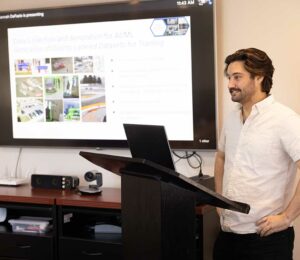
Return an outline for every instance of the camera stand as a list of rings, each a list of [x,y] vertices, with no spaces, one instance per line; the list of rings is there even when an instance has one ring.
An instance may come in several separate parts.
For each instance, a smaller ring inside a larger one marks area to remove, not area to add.
[[[91,185],[87,186],[82,186],[78,187],[78,191],[79,191],[83,194],[95,194],[100,193],[102,192],[102,188],[99,187],[95,185]]]

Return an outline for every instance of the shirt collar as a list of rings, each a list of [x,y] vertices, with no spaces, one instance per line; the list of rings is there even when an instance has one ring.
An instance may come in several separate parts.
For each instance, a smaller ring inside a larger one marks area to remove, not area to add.
[[[265,110],[269,107],[275,102],[274,98],[271,94],[269,95],[264,99],[262,101],[258,102],[257,103],[253,105],[253,109],[254,108],[259,112],[261,112]]]
[[[275,100],[274,98],[270,93],[266,98],[261,101],[260,101],[253,105],[252,110],[254,109],[258,111],[258,112],[262,111],[266,109],[272,104],[276,101]],[[240,112],[242,110],[242,106],[241,104],[237,104],[236,110]]]

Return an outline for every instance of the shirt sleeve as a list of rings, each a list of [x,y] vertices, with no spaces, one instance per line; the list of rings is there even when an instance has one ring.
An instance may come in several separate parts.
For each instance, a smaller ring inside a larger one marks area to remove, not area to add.
[[[280,128],[281,141],[286,152],[287,152],[294,162],[300,160],[300,116],[295,113],[296,114],[290,115],[284,120],[284,121]]]

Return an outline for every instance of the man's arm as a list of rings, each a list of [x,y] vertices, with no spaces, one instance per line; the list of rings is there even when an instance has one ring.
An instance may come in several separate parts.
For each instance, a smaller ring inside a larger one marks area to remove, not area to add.
[[[216,192],[220,194],[222,194],[223,177],[224,171],[225,153],[218,150],[216,154],[215,160],[214,171],[215,189]],[[218,208],[217,210],[220,215],[220,209]]]
[[[287,208],[280,214],[272,216],[267,216],[263,218],[257,222],[258,229],[258,233],[262,236],[266,236],[279,231],[284,230],[290,226],[291,222],[295,220],[300,214],[300,181],[298,181],[298,182],[295,193]],[[297,166],[299,170],[300,168],[300,159],[298,162],[297,160]]]
[[[214,169],[215,185],[215,191],[218,193],[222,194],[222,187],[224,170],[225,154],[225,153],[218,150],[216,154],[215,161]]]

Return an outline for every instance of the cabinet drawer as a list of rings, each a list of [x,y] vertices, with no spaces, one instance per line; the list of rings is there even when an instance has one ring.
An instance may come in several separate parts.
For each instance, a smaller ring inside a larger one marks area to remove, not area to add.
[[[122,259],[122,248],[121,244],[106,243],[97,241],[80,240],[68,238],[61,238],[59,244],[59,254],[61,260],[65,259],[80,260],[98,259],[105,260],[103,259],[114,260],[118,260]]]
[[[0,234],[0,259],[2,259],[1,257],[13,258],[17,258],[37,260],[53,260],[54,250],[54,243],[52,237],[47,237],[18,234]]]

